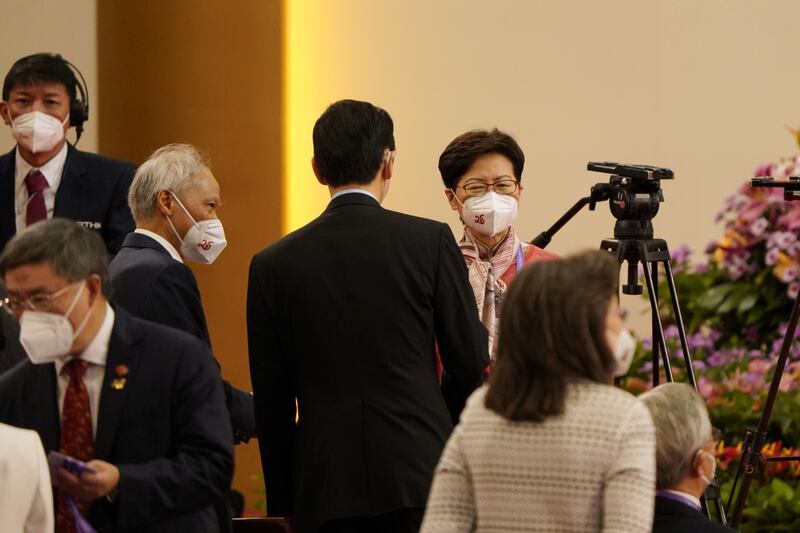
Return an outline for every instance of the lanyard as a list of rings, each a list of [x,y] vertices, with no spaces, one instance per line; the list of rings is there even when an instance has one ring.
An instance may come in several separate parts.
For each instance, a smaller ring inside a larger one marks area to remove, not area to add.
[[[522,250],[522,246],[521,242],[517,249],[516,258],[516,272],[518,273],[523,269],[524,265],[524,256]]]

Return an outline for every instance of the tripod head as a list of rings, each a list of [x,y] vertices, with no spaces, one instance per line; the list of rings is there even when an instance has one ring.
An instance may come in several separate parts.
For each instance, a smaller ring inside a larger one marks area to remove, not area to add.
[[[614,239],[625,240],[653,239],[653,228],[651,220],[657,215],[660,203],[665,201],[660,183],[662,179],[673,179],[674,175],[671,169],[644,165],[626,165],[613,162],[588,162],[587,170],[612,174],[608,184],[611,214],[617,219],[614,230]]]
[[[800,176],[791,176],[786,180],[776,180],[771,177],[764,177],[752,178],[750,181],[752,187],[757,188],[761,187],[770,188],[784,188],[784,200],[789,201],[800,200]]]

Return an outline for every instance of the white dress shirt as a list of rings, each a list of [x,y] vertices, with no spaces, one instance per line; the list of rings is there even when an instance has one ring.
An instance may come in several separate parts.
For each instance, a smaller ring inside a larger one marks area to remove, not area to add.
[[[18,428],[0,423],[0,500],[0,530],[4,533],[52,533],[54,525],[53,496],[48,465],[39,435],[34,431]]]
[[[90,363],[83,377],[89,396],[93,435],[96,435],[101,392],[105,371],[108,349],[114,321],[115,314],[110,305],[106,303],[106,313],[102,324],[95,336],[79,357]],[[59,416],[61,421],[65,396],[70,377],[65,373],[62,374],[62,370],[68,359],[55,361],[55,368],[57,375]]]
[[[183,261],[177,250],[174,247],[169,241],[160,235],[148,230],[140,228],[136,228],[134,232],[148,236],[155,240],[163,247],[164,247],[173,259],[183,264]]]
[[[68,147],[66,141],[61,150],[52,158],[42,166],[38,168],[48,184],[44,191],[44,196],[48,219],[53,217],[56,195],[62,176],[68,152]],[[24,179],[33,168],[20,154],[16,148],[15,165],[15,201],[16,231],[19,232],[26,228],[26,217],[29,198],[28,191]]]
[[[332,194],[331,200],[343,195],[352,193],[356,193],[363,194],[369,196],[378,201],[377,197],[373,194],[365,189],[357,188],[350,188],[339,191],[333,195]]]

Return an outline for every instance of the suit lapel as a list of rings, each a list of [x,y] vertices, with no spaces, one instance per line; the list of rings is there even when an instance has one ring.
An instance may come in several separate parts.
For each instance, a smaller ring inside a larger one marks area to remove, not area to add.
[[[16,233],[15,182],[15,149],[0,158],[0,244],[0,249]]]
[[[72,145],[68,145],[68,152],[60,184],[56,193],[54,212],[54,216],[67,218],[75,220],[81,220],[80,213],[81,200],[85,198],[86,190],[86,171],[83,160],[80,153]]]
[[[102,389],[101,391],[95,447],[95,455],[98,459],[110,460],[117,429],[128,400],[128,395],[133,383],[137,378],[137,367],[140,359],[135,347],[139,338],[134,326],[127,315],[119,307],[115,307],[115,320],[110,340]]]
[[[58,405],[56,375],[54,363],[44,365],[32,365],[34,385],[31,390],[35,390],[36,394],[32,395],[30,407],[32,415],[31,420],[35,420],[36,429],[45,447],[45,451],[58,450],[60,445],[60,422],[58,410]]]

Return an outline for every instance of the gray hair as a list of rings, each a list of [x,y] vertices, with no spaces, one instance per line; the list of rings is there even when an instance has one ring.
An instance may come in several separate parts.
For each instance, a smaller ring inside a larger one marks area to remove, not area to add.
[[[706,407],[700,395],[689,385],[682,383],[665,383],[641,395],[640,398],[649,410],[655,426],[657,443],[656,449],[657,477],[657,489],[669,489],[675,486],[690,473],[692,462],[697,452],[709,438],[711,431],[711,425]]]
[[[149,219],[156,214],[156,200],[160,191],[167,189],[179,194],[189,187],[193,179],[204,169],[208,168],[207,160],[203,156],[196,148],[188,144],[169,144],[157,150],[137,169],[128,194],[128,203],[134,218],[138,221]]]
[[[103,294],[109,295],[107,268],[108,260],[108,252],[103,241],[97,232],[88,229],[71,220],[59,217],[33,224],[14,236],[7,244],[0,255],[0,276],[4,277],[8,271],[22,266],[45,263],[51,264],[58,275],[72,282],[84,280],[92,274],[96,274],[101,278]]]

